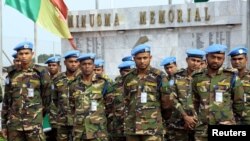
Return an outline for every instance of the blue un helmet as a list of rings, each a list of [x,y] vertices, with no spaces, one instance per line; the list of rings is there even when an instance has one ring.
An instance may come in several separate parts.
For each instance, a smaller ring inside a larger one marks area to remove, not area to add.
[[[247,55],[246,54],[248,53],[248,49],[244,46],[237,46],[231,50],[228,55],[228,56],[232,56],[231,57],[243,54]]]
[[[32,43],[28,41],[23,41],[25,42],[22,42],[17,45],[16,46],[14,49],[16,51],[18,51],[24,49],[28,49],[33,50],[33,44]]]

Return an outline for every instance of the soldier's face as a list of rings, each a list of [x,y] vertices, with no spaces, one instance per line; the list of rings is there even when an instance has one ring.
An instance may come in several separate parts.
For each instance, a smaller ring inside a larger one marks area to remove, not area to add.
[[[240,55],[239,55],[231,57],[231,61],[232,67],[237,69],[240,70],[247,68],[246,67],[247,62],[247,58],[246,55],[242,55],[244,54]]]
[[[207,64],[206,60],[202,60],[200,67],[200,69],[207,68]]]
[[[17,56],[21,62],[21,64],[29,64],[32,60],[33,55],[34,53],[29,49],[21,49],[23,50],[19,50]]]
[[[188,57],[186,60],[188,67],[188,69],[194,71],[200,69],[200,67],[202,60],[201,58],[192,57]]]
[[[67,58],[64,62],[65,65],[67,70],[68,71],[72,73],[76,71],[79,67],[79,60],[78,62],[76,57],[69,57],[71,58]]]
[[[134,56],[134,60],[136,64],[137,69],[146,69],[150,64],[151,59],[152,57],[149,52],[145,52],[141,53],[136,54],[135,58]]]
[[[95,73],[98,74],[102,74],[104,71],[103,67],[98,67],[94,69]]]
[[[59,72],[60,67],[58,63],[49,63],[48,66],[48,70],[51,75],[54,75]]]
[[[213,70],[218,70],[223,64],[225,58],[225,54],[213,53],[215,54],[207,54],[206,59],[207,57],[207,62],[208,68],[212,69]]]
[[[20,67],[21,63],[20,59],[19,58],[15,58],[13,61],[15,67],[18,68]]]
[[[121,69],[120,71],[120,75],[123,76],[127,74],[131,69]]]
[[[164,66],[164,68],[167,74],[171,76],[172,75],[177,71],[177,65],[174,63]]]
[[[84,76],[85,75],[90,75],[94,72],[95,64],[94,66],[94,61],[91,59],[86,59],[88,60],[84,60],[80,62],[80,68]]]

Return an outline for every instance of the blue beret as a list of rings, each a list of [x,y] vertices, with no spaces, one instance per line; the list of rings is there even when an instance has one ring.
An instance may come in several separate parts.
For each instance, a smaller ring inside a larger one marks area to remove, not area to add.
[[[97,56],[93,53],[86,53],[88,54],[83,54],[79,56],[77,60],[80,61],[86,60],[89,59],[95,59],[95,56]]]
[[[148,52],[150,52],[150,46],[143,44],[141,44],[137,46],[133,49],[132,48],[131,55],[134,56],[139,53]]]
[[[17,52],[16,52],[12,54],[12,56],[15,60],[17,57]]]
[[[46,62],[45,63],[45,64],[54,63],[60,62],[60,59],[62,59],[58,56],[55,56],[48,58]]]
[[[229,54],[228,55],[232,57],[233,56],[239,55],[242,54],[247,54],[248,50],[246,47],[242,46],[238,46],[234,48],[229,52]]]
[[[167,57],[165,58],[164,58],[160,65],[163,66],[169,65],[176,62],[176,57]]]
[[[32,51],[33,47],[33,44],[31,42],[27,41],[23,42],[22,42],[17,45],[16,46],[14,49],[16,51],[18,51],[22,49],[31,49]]]
[[[206,53],[204,51],[197,49],[188,49],[186,52],[188,57],[192,57],[203,58],[204,57]]]
[[[94,61],[95,67],[100,67],[104,66],[104,60],[100,59],[97,59]]]
[[[78,58],[80,54],[80,51],[76,50],[69,50],[71,51],[67,51],[64,55],[63,57],[66,59],[71,57],[75,57]]]
[[[133,61],[124,61],[117,67],[120,69],[124,69],[129,68],[130,69],[135,68],[135,62]]]
[[[133,57],[131,56],[126,56],[122,58],[122,61],[133,61]]]
[[[205,51],[207,54],[214,53],[225,53],[227,49],[227,46],[219,44],[215,44],[208,46],[205,50]]]

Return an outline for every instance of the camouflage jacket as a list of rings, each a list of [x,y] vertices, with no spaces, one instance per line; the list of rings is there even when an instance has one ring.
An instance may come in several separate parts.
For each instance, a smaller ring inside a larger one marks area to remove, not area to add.
[[[138,77],[137,69],[135,69],[129,73],[125,76],[124,85],[125,114],[125,134],[132,135],[159,135],[163,134],[163,122],[162,124],[163,119],[161,114],[162,106],[163,108],[162,102],[162,98],[167,92],[167,88],[166,86],[168,82],[165,74],[161,71],[155,68],[149,67],[147,71],[147,75],[142,78]]]
[[[54,84],[54,90],[52,98],[52,106],[51,110],[52,115],[51,116],[57,115],[56,119],[58,120],[56,121],[58,126],[73,126],[74,105],[73,96],[70,92],[69,90],[72,83],[76,78],[76,77],[80,75],[80,71],[76,71],[73,78],[69,79],[66,75],[66,72],[61,73],[55,78],[53,82]],[[55,108],[56,107],[58,108]]]
[[[114,90],[113,92],[107,95],[106,102],[107,107],[106,111],[108,120],[108,131],[113,137],[124,136],[124,117],[125,107],[123,97],[123,78],[120,76],[116,78],[116,80],[112,86]]]
[[[192,87],[192,91],[194,103],[194,107],[198,115],[198,119],[199,121],[197,125],[197,130],[204,130],[204,126],[209,125],[217,125],[221,124],[230,125],[236,124],[241,118],[242,113],[243,109],[243,88],[239,78],[236,74],[232,69],[222,69],[221,67],[215,76],[211,77],[208,74],[207,69],[204,70],[193,75]]]
[[[74,111],[74,127],[73,131],[82,134],[83,139],[88,139],[99,138],[108,137],[107,128],[107,120],[105,110],[105,99],[106,95],[110,90],[111,92],[111,86],[107,80],[101,76],[99,75],[94,74],[92,78],[92,83],[88,85],[85,84],[82,80],[82,76],[78,76],[77,78],[72,84],[70,88],[70,93],[72,93],[75,100],[74,103],[75,110]]]
[[[250,125],[250,72],[248,69],[248,72],[247,70],[242,78],[240,78],[243,85],[244,91],[244,109],[243,113],[242,124],[245,124]]]
[[[51,100],[49,110],[49,116],[50,122],[53,128],[54,127],[55,127],[57,123],[57,110],[58,112],[57,107],[58,106],[54,103],[58,103],[58,101],[55,101],[58,99],[53,99],[53,97],[55,90],[55,86],[54,82],[57,77],[62,73],[59,72],[52,77],[50,77],[51,79],[51,84],[49,88],[50,88],[49,90],[51,94]]]
[[[192,77],[190,75],[189,77],[186,69],[180,69],[182,70],[178,70],[174,75],[174,79],[173,79],[169,81],[170,85],[169,92],[170,90],[171,95],[170,97],[173,102],[173,105],[174,109],[172,113],[171,117],[168,121],[168,127],[175,128],[184,129],[184,124],[185,122],[182,116],[184,113],[190,116],[196,116],[196,113],[193,107],[193,105],[191,93],[191,81]]]
[[[8,76],[6,77],[5,92],[3,103],[2,118],[2,124],[3,128],[7,127],[16,130],[33,130],[36,126],[41,126],[43,118],[43,112],[46,112],[50,103],[49,104],[50,95],[48,91],[50,83],[49,75],[47,69],[44,67],[32,64],[31,64],[28,70],[18,70],[14,69],[8,73]]]

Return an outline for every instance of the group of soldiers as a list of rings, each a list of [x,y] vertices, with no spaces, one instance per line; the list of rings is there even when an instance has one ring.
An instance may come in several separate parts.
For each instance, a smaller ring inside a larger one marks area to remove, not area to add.
[[[206,141],[208,136],[208,125],[250,125],[250,71],[246,69],[248,48],[242,46],[234,47],[229,54],[225,54],[227,50],[226,46],[219,44],[215,44],[208,46],[205,50],[189,49],[186,51],[187,55],[186,59],[187,65],[187,69],[177,69],[176,57],[167,57],[163,59],[161,63],[166,73],[149,65],[152,59],[150,46],[146,44],[141,44],[132,49],[131,55],[123,58],[119,67],[120,75],[116,77],[114,81],[109,78],[104,72],[104,61],[96,58],[95,53],[81,53],[75,49],[67,52],[63,55],[66,72],[60,72],[60,65],[61,57],[57,56],[53,56],[46,61],[47,67],[40,66],[32,63],[33,50],[33,44],[29,42],[22,42],[15,47],[16,55],[13,55],[14,59],[14,65],[9,67],[5,83],[4,96],[2,100],[3,104],[2,111],[2,133],[5,138],[10,141],[35,141],[39,140],[60,141],[137,141]],[[43,120],[46,115],[50,118],[51,130],[44,133],[43,128]],[[228,69],[222,68],[226,55],[231,56],[231,63],[233,68]]]

